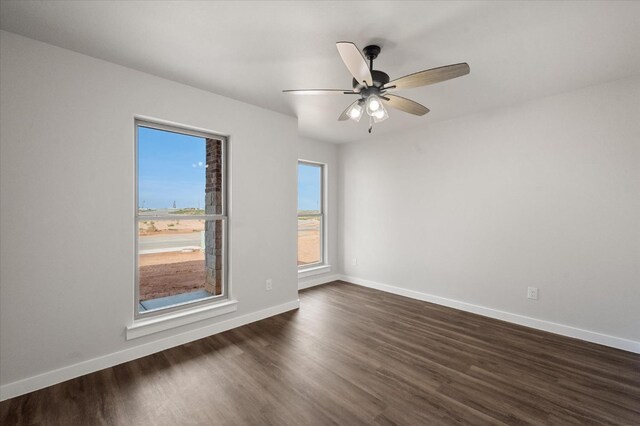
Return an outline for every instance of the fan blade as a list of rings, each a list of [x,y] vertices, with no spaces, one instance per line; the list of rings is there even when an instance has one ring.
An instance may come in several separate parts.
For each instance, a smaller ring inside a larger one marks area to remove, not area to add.
[[[420,116],[424,115],[430,111],[428,108],[418,103],[400,96],[390,94],[386,94],[381,96],[383,103],[388,106],[411,114]]]
[[[338,118],[338,121],[345,121],[349,119],[350,119],[348,112],[351,108],[353,106],[362,100],[358,99],[347,107]]]
[[[370,69],[369,68],[365,59],[355,44],[350,42],[337,42],[336,45],[340,55],[345,65],[358,83],[362,84],[364,81],[369,86],[373,86],[373,81]]]
[[[303,95],[308,95],[329,94],[359,94],[353,90],[345,89],[302,89],[300,90],[283,90],[284,93],[298,94]]]
[[[468,63],[460,63],[422,71],[399,78],[384,85],[384,89],[404,89],[428,85],[444,81],[469,74],[470,70]]]

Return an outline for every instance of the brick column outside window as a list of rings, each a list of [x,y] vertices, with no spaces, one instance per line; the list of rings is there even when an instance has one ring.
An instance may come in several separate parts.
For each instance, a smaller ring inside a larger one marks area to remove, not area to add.
[[[222,214],[222,141],[214,139],[206,138],[206,175],[205,198],[205,214]],[[222,235],[223,229],[221,220],[205,222],[205,258],[206,278],[205,289],[211,293],[217,295],[222,294]]]

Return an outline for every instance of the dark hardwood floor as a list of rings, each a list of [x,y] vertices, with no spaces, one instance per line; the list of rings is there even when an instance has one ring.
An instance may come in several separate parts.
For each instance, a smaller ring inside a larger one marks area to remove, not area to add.
[[[604,347],[362,287],[338,282],[301,291],[301,310],[287,313],[79,378],[0,403],[0,424],[60,424],[69,425],[116,424],[120,425],[247,424],[301,425],[306,424],[555,424],[640,424],[640,355]]]

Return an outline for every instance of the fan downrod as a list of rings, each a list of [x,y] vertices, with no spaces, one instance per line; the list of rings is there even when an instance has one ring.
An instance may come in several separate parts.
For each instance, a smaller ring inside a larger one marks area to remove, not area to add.
[[[379,89],[390,81],[389,75],[382,71],[378,70],[373,70],[373,60],[377,58],[381,51],[380,46],[376,45],[367,45],[363,50],[364,55],[367,60],[369,60],[370,68],[371,73],[373,81],[373,87]],[[352,81],[353,88],[358,90],[362,89],[362,85],[354,78]]]

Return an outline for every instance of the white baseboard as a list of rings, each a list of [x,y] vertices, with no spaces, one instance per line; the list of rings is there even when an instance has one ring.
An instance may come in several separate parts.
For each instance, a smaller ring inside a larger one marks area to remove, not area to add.
[[[139,358],[234,328],[299,308],[299,300],[279,305],[162,339],[82,362],[8,384],[0,386],[0,402],[8,399],[87,374]],[[445,306],[545,331],[636,353],[640,353],[640,342],[617,337],[538,319],[437,296],[350,276],[336,274],[305,280],[299,283],[299,289],[303,289],[337,280],[342,280],[350,283]]]
[[[338,280],[342,277],[337,274],[328,275],[317,277],[301,279],[298,280],[298,289],[300,290],[327,283]]]
[[[640,354],[640,342],[613,336],[538,319],[481,306],[411,290],[350,276],[341,275],[338,279],[354,284],[379,290],[407,297],[457,309],[541,330],[615,348]]]
[[[139,358],[196,340],[292,310],[299,308],[299,300],[295,300],[283,304],[240,316],[151,342],[136,346],[114,353],[68,366],[4,385],[0,386],[0,402],[11,398],[81,376]]]

